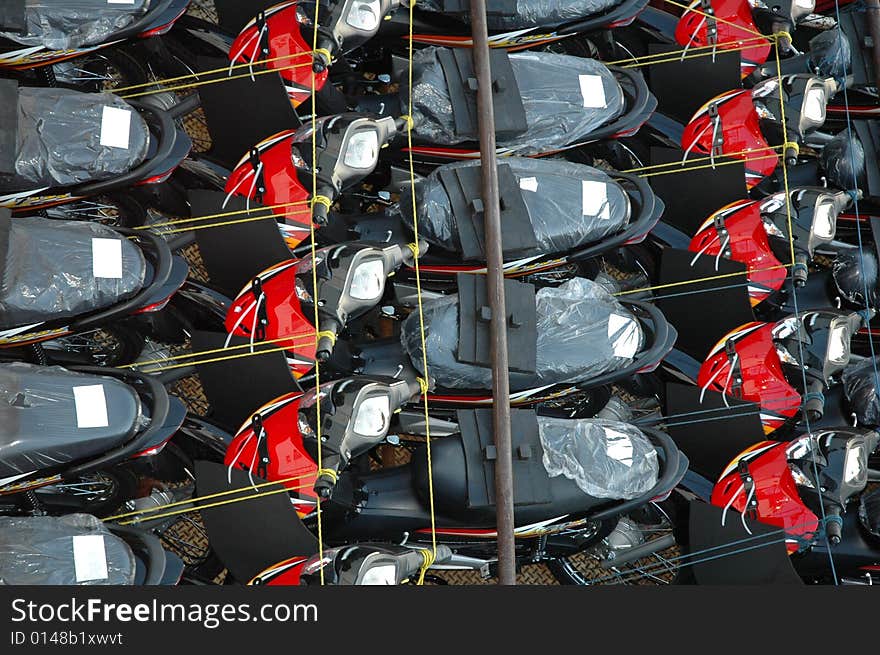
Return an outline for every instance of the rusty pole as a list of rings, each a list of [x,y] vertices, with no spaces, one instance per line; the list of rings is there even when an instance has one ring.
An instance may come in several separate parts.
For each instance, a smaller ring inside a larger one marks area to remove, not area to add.
[[[866,12],[866,20],[869,34],[872,41],[872,55],[875,78],[875,85],[880,89],[880,0],[865,0]]]
[[[488,298],[491,310],[491,346],[494,438],[497,456],[495,463],[496,522],[498,553],[498,578],[501,585],[515,585],[514,521],[513,506],[513,482],[507,342],[500,207],[496,153],[495,125],[485,0],[470,0],[473,45],[472,53],[477,83],[477,105],[482,177],[481,193],[483,202]]]

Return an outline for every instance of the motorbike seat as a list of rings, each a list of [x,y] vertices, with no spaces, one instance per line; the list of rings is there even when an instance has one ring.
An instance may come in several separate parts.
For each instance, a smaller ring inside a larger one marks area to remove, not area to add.
[[[553,26],[604,12],[621,3],[622,0],[490,0],[486,3],[487,25],[490,30],[512,30],[543,26]],[[430,0],[418,5],[419,9],[460,16],[462,20],[469,22],[469,6],[465,0]]]
[[[12,192],[44,187],[61,187],[108,179],[128,172],[146,159],[150,143],[150,129],[140,114],[123,100],[110,94],[89,94],[61,88],[23,88],[18,88],[18,114],[14,174],[0,176],[0,191]]]
[[[133,388],[114,378],[80,373],[57,367],[45,367],[16,362],[0,365],[0,479],[17,477],[95,456],[124,443],[138,431],[141,417],[141,401]]]
[[[511,391],[516,392],[553,384],[582,382],[629,364],[645,342],[644,330],[637,318],[597,283],[580,278],[574,278],[559,287],[540,289],[535,296],[537,328],[535,373],[511,370],[510,375]],[[456,294],[426,303],[423,307],[428,374],[439,387],[450,389],[491,389],[491,368],[459,361],[459,299]],[[419,316],[415,312],[402,323],[401,342],[413,365],[424,375]]]
[[[503,134],[499,126],[498,146],[511,154],[529,155],[542,153],[588,140],[590,133],[621,115],[625,108],[624,93],[614,74],[602,63],[596,60],[544,52],[522,52],[508,55],[513,87],[507,86],[502,91],[513,96],[496,103],[509,105],[517,95],[523,107],[515,110],[524,113],[524,124],[520,129]],[[431,47],[418,51],[413,59],[412,105],[413,132],[420,143],[450,146],[475,141],[474,129],[462,131],[462,117],[473,110],[476,95],[469,87],[461,93],[454,80],[450,82],[449,71],[444,69],[442,49]],[[404,88],[401,92],[402,106],[408,106],[408,91]],[[495,111],[505,120],[505,115],[500,108]],[[514,112],[514,107],[506,106],[502,109]]]
[[[469,525],[483,523],[491,525],[495,517],[494,493],[488,496],[484,494],[484,488],[493,488],[495,477],[485,472],[492,469],[491,457],[486,458],[486,446],[474,448],[467,422],[462,422],[463,434],[433,440],[431,446],[431,480],[428,475],[427,448],[422,446],[414,452],[411,464],[413,487],[422,502],[427,504],[432,483],[435,507],[438,513]],[[514,511],[517,524],[533,523],[568,514],[582,513],[620,498],[599,497],[588,494],[573,480],[565,475],[550,476],[543,461],[546,453],[536,430],[524,438],[518,429],[514,441]],[[633,480],[622,480],[627,476],[634,478],[644,476],[643,480],[634,481],[647,491],[657,483],[656,466],[651,474],[645,474],[647,467],[637,454],[630,467],[620,464],[616,484],[633,484]],[[582,461],[601,470],[606,462],[596,464],[595,460],[605,456],[604,443],[599,451],[589,453],[597,458],[584,457]],[[587,437],[581,429],[587,422],[563,420],[581,437]],[[538,417],[538,423],[561,420]],[[645,440],[646,452],[653,452],[653,447]],[[491,426],[491,417],[486,415],[487,423]],[[638,448],[629,452],[641,453]],[[491,441],[491,427],[488,436]]]
[[[629,198],[623,188],[600,170],[584,165],[557,160],[508,157],[498,166],[499,184],[510,178],[501,213],[505,234],[503,246],[506,259],[568,252],[622,231],[629,221],[631,208]],[[480,162],[465,161],[447,164],[416,183],[415,188],[419,235],[431,244],[451,253],[462,253],[469,262],[467,252],[474,241],[462,233],[462,225],[474,220],[471,203],[461,202],[456,188],[451,188],[449,177],[454,176],[458,188],[474,181],[467,190],[479,194],[478,186]],[[400,212],[409,225],[413,225],[411,193],[406,189],[399,204]],[[510,247],[516,243],[510,230],[529,231],[534,235],[530,247]],[[524,226],[518,225],[516,212],[520,206],[513,194],[518,194],[522,199]],[[476,248],[479,261],[485,260],[481,248]]]
[[[147,274],[146,262],[140,247],[114,230],[101,224],[83,221],[63,221],[33,217],[23,218],[0,217],[0,328],[8,328],[68,318],[110,307],[130,297],[143,288]]]
[[[29,46],[41,46],[54,50],[60,50],[100,44],[117,32],[127,27],[146,14],[151,0],[130,0],[126,2],[110,3],[105,0],[22,0],[16,0],[22,6],[24,30],[19,19],[16,25],[0,25],[0,35],[16,43]]]
[[[0,517],[0,584],[19,585],[61,585],[134,584],[136,571],[136,559],[129,545],[121,538],[109,532],[100,520],[90,514],[70,514],[62,517]],[[100,539],[100,545],[94,543],[93,539]]]

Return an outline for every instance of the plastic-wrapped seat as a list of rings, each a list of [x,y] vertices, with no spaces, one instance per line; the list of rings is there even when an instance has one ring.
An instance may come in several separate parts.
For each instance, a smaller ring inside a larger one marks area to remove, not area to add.
[[[603,12],[621,3],[621,0],[490,0],[486,3],[487,17],[487,25],[490,30],[506,30],[523,29],[532,27],[556,25]],[[463,21],[469,22],[469,12],[455,11],[461,6],[461,2],[445,0],[428,0],[417,5],[422,10],[460,15]]]
[[[552,384],[581,382],[628,365],[644,344],[645,338],[642,327],[634,315],[597,283],[581,278],[574,278],[557,288],[541,288],[535,295],[537,325],[536,374],[510,371],[511,391],[520,391]],[[439,387],[454,389],[491,389],[491,368],[458,361],[459,333],[459,299],[455,294],[424,304],[425,340],[429,375]],[[413,313],[401,325],[401,342],[415,367],[424,375],[418,313]]]
[[[648,438],[635,427],[621,422],[596,419],[560,419],[538,416],[536,434],[523,436],[519,431],[514,438],[526,445],[526,458],[517,456],[514,489],[516,519],[521,522],[535,522],[562,515],[580,513],[613,500],[627,500],[639,497],[654,488],[659,478],[660,468],[657,451]],[[494,503],[483,494],[486,481],[484,471],[494,463],[485,460],[482,449],[472,447],[471,437],[464,433],[432,442],[431,463],[434,502],[437,510],[446,516],[468,522],[494,519]],[[429,481],[426,449],[416,449],[412,461],[413,488],[424,503],[429,500]]]
[[[511,154],[529,155],[545,152],[587,140],[590,133],[621,115],[626,107],[624,93],[614,74],[600,61],[545,52],[521,52],[508,55],[516,88],[505,88],[508,93],[520,95],[526,130],[516,135],[499,135],[498,146]],[[475,140],[472,133],[462,133],[456,111],[466,111],[453,98],[444,69],[442,48],[429,47],[418,51],[413,58],[412,112],[414,134],[420,142],[448,146]],[[402,107],[408,106],[407,89],[401,89]]]
[[[142,252],[136,244],[111,228],[95,223],[80,221],[61,221],[39,218],[0,219],[0,328],[8,328],[77,316],[114,305],[132,296],[143,288],[148,266]]]
[[[630,219],[630,201],[623,188],[602,171],[585,165],[558,160],[508,157],[501,164],[508,166],[516,179],[535,237],[535,248],[516,252],[518,256],[543,255],[566,252],[622,231]],[[419,236],[433,245],[454,253],[462,253],[458,216],[442,177],[446,171],[480,167],[480,161],[465,161],[448,164],[416,182],[415,189]],[[401,195],[399,210],[409,227],[413,222],[410,186]]]
[[[136,568],[135,556],[127,543],[109,531],[100,520],[90,514],[72,514],[62,517],[0,517],[0,584],[9,585],[131,585],[135,582]]]
[[[130,25],[145,14],[151,0],[129,0],[125,2],[110,2],[106,0],[21,0],[24,4],[26,30],[24,34],[10,32],[0,33],[4,37],[22,45],[39,46],[54,50],[60,50],[94,45],[104,42],[116,32]]]
[[[89,94],[61,88],[23,88],[18,89],[18,121],[14,176],[0,178],[0,190],[13,191],[41,187],[71,186],[82,183],[107,179],[124,174],[143,162],[147,155],[150,143],[149,128],[140,114],[123,100],[111,94]]]
[[[0,479],[10,478],[96,456],[127,441],[141,426],[141,400],[131,387],[113,378],[79,373],[59,367],[38,366],[22,363],[0,364]]]

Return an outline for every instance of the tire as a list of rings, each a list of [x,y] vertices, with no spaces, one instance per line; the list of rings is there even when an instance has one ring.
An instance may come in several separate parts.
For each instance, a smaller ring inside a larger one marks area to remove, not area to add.
[[[70,61],[53,65],[52,75],[55,79],[55,86],[90,92],[110,91],[136,85],[144,84],[150,81],[148,68],[141,64],[133,53],[121,47],[110,47],[101,49]]]
[[[83,358],[87,359],[89,365],[98,366],[117,367],[133,363],[139,356],[145,346],[145,336],[141,331],[123,323],[116,323],[90,331],[47,341],[42,344],[43,350],[51,363],[83,363]]]
[[[85,220],[102,223],[109,226],[133,228],[142,226],[146,223],[148,214],[143,204],[131,194],[123,192],[98,196],[51,208],[46,211],[46,217],[63,220]]]
[[[123,467],[116,467],[111,469],[97,471],[73,480],[66,480],[58,485],[52,485],[35,490],[34,494],[50,514],[65,514],[75,512],[85,512],[101,518],[112,515],[128,501],[135,497],[139,480],[134,473]],[[97,492],[93,495],[78,496],[68,492],[69,487],[61,488],[61,485],[73,485],[75,484],[99,484],[106,485],[106,490]]]

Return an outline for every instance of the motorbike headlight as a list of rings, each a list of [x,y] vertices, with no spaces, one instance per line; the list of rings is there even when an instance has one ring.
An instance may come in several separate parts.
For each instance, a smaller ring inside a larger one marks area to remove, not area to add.
[[[395,564],[391,563],[387,563],[370,566],[361,574],[360,581],[361,585],[397,585],[397,568]]]
[[[369,397],[362,401],[357,408],[353,428],[354,432],[362,436],[373,437],[383,436],[388,430],[391,415],[390,398],[386,395]]]
[[[803,102],[802,111],[802,120],[810,126],[819,126],[823,124],[825,119],[827,99],[825,89],[822,87],[815,86],[808,89]]]
[[[354,28],[362,31],[371,33],[377,30],[381,19],[380,0],[368,0],[364,1],[356,0],[350,8],[346,16],[345,20],[348,25]]]
[[[350,136],[346,144],[343,160],[345,166],[356,169],[370,169],[374,168],[378,161],[379,151],[380,150],[378,130],[362,130],[356,132]]]
[[[860,442],[855,444],[848,444],[846,454],[844,468],[844,481],[847,485],[856,486],[860,485],[864,480],[867,467],[867,455],[864,443]]]
[[[386,278],[384,264],[381,259],[374,259],[358,264],[353,271],[348,293],[351,297],[358,300],[371,301],[379,300],[383,292]]]
[[[839,321],[835,320],[831,325],[829,332],[827,352],[827,359],[831,362],[838,365],[845,365],[849,360],[849,343],[850,339],[849,328],[845,321]]]
[[[818,202],[815,207],[812,226],[812,231],[815,236],[821,239],[829,240],[834,237],[836,230],[836,215],[834,211],[834,201],[825,199]]]

